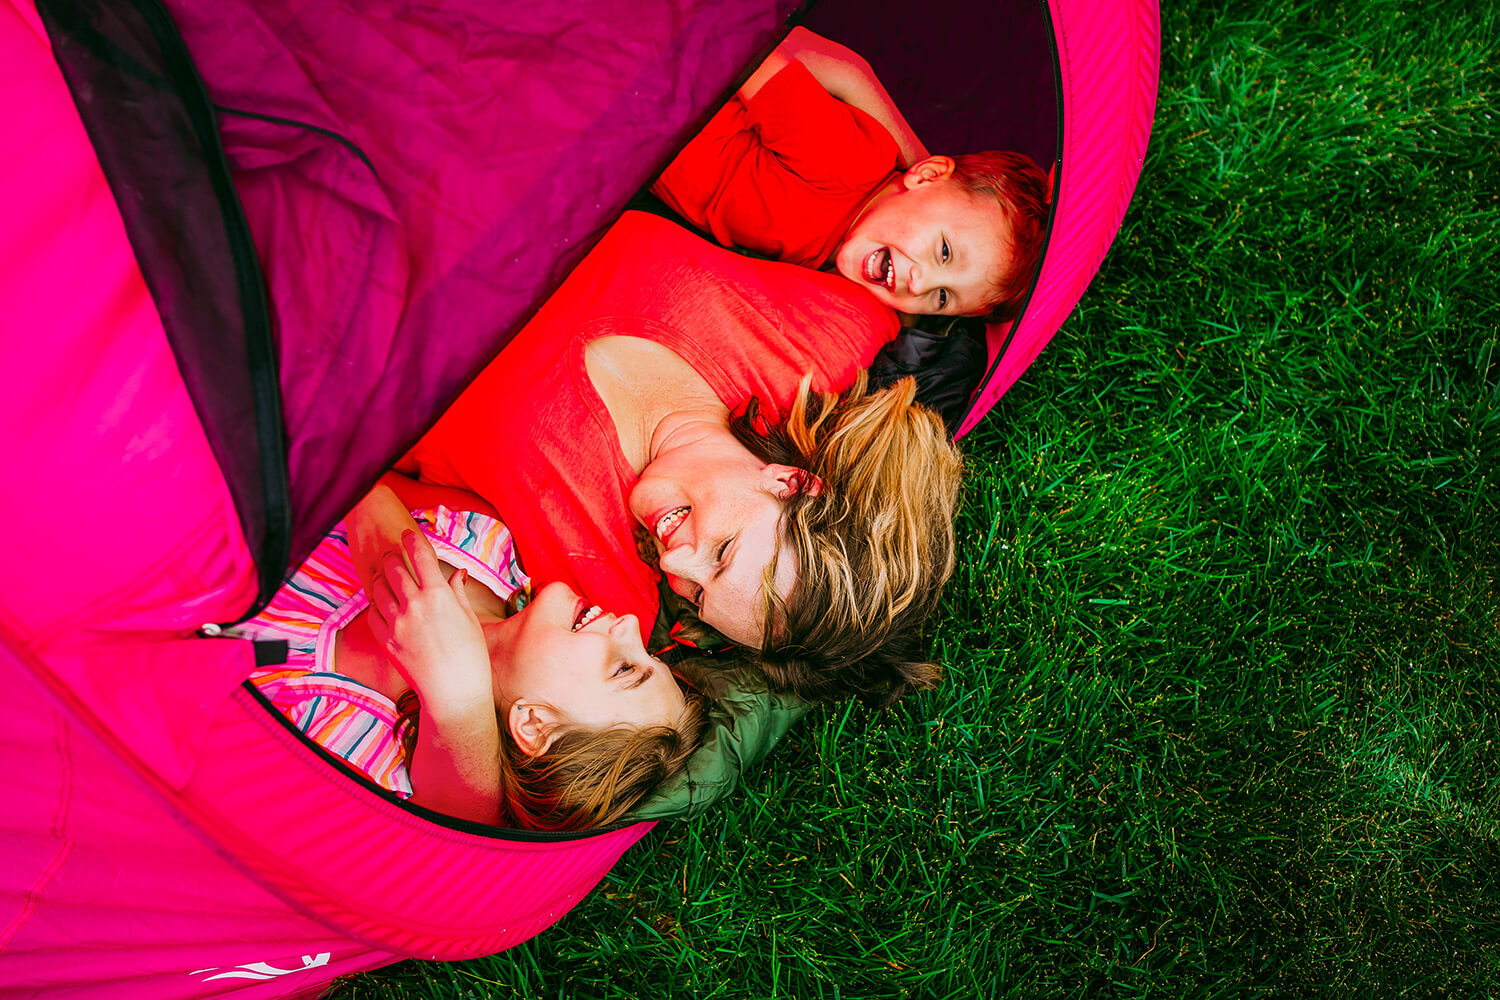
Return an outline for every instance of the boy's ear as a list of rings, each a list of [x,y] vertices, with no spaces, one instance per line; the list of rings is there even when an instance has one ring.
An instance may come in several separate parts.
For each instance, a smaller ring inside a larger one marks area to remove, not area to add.
[[[507,714],[507,725],[512,737],[523,752],[532,757],[540,756],[548,750],[557,737],[558,719],[555,711],[545,704],[517,701]]]
[[[804,493],[811,496],[819,495],[823,486],[821,479],[807,470],[792,466],[771,464],[766,467],[766,471],[774,483],[773,491],[779,500],[786,500],[795,495]]]
[[[909,190],[921,184],[943,179],[952,174],[956,165],[952,157],[944,155],[934,155],[917,162],[907,170],[903,178],[904,187]]]

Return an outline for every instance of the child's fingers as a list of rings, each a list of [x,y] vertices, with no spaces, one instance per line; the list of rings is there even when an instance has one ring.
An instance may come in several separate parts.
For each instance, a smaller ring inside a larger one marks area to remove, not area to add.
[[[430,542],[413,530],[408,529],[403,533],[401,541],[410,559],[414,578],[419,588],[442,580],[441,571],[435,552]]]
[[[374,578],[371,584],[368,596],[374,617],[380,619],[382,623],[387,623],[399,614],[401,605],[385,575],[381,573]]]
[[[368,623],[370,631],[376,642],[383,646],[389,645],[393,637],[393,629],[387,616],[383,615],[373,598],[369,610]]]
[[[460,607],[466,615],[472,616],[473,612],[467,594],[465,584],[468,578],[468,573],[466,569],[459,569],[449,578],[448,583],[457,600]]]
[[[384,580],[390,592],[399,602],[403,608],[410,595],[418,586],[403,556],[398,551],[387,551],[381,558],[378,570],[378,578]]]

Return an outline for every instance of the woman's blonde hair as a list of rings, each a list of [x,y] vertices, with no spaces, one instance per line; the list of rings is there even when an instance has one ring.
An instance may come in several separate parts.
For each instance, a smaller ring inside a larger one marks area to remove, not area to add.
[[[814,393],[806,376],[783,422],[765,430],[754,403],[731,423],[737,438],[762,460],[808,470],[784,508],[783,535],[797,555],[796,582],[783,600],[774,589],[775,559],[765,572],[766,622],[761,660],[772,685],[813,700],[855,694],[871,704],[890,704],[911,689],[935,687],[942,671],[926,657],[924,627],[955,564],[954,525],[962,463],[939,416],[915,402],[916,383],[909,377],[871,394],[863,375],[842,395]]]
[[[501,737],[501,825],[517,829],[564,831],[596,828],[617,822],[664,781],[681,770],[703,739],[709,723],[708,698],[684,683],[685,706],[675,725],[621,726],[598,730],[563,729],[541,755],[528,755],[511,736],[502,710],[496,708]],[[398,702],[398,729],[408,766],[416,744],[419,705],[414,691],[407,691]]]

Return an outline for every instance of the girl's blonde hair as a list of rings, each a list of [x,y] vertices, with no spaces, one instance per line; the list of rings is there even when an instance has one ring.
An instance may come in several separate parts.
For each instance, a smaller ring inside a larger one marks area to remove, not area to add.
[[[796,582],[783,600],[775,591],[775,559],[765,574],[766,622],[761,662],[773,685],[813,700],[854,694],[873,704],[889,704],[913,688],[934,688],[942,674],[926,655],[923,630],[955,562],[955,521],[962,462],[939,416],[915,402],[916,382],[909,377],[871,394],[863,375],[842,395],[814,393],[806,376],[785,419],[776,428],[764,429],[755,402],[731,424],[738,439],[762,460],[808,470],[795,495],[785,502],[782,529],[797,558]]]
[[[501,737],[501,825],[517,829],[565,831],[595,828],[616,823],[664,781],[681,770],[703,739],[709,723],[708,699],[700,692],[684,684],[685,707],[674,726],[619,726],[601,730],[563,729],[544,754],[529,756],[511,737],[502,709],[496,708]],[[408,689],[398,702],[398,730],[408,767],[416,745],[419,704],[415,692]]]

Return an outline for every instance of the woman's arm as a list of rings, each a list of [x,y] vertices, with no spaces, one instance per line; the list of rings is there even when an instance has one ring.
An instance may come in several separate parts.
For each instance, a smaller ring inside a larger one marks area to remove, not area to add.
[[[463,489],[438,485],[419,480],[392,470],[381,477],[380,484],[389,488],[396,495],[407,510],[413,510],[444,506],[453,511],[477,512],[498,518],[498,514],[494,507],[476,493]]]
[[[481,628],[464,592],[465,571],[458,571],[446,582],[432,545],[412,528],[400,536],[400,551],[386,551],[377,564],[371,589],[371,630],[420,698],[417,741],[409,766],[414,802],[444,814],[491,824],[500,822],[500,740],[488,651]]]
[[[801,62],[819,83],[835,98],[867,113],[888,130],[898,145],[904,166],[909,166],[929,156],[927,150],[864,58],[850,49],[799,26],[795,28],[738,92],[742,99],[747,99],[791,59]]]

